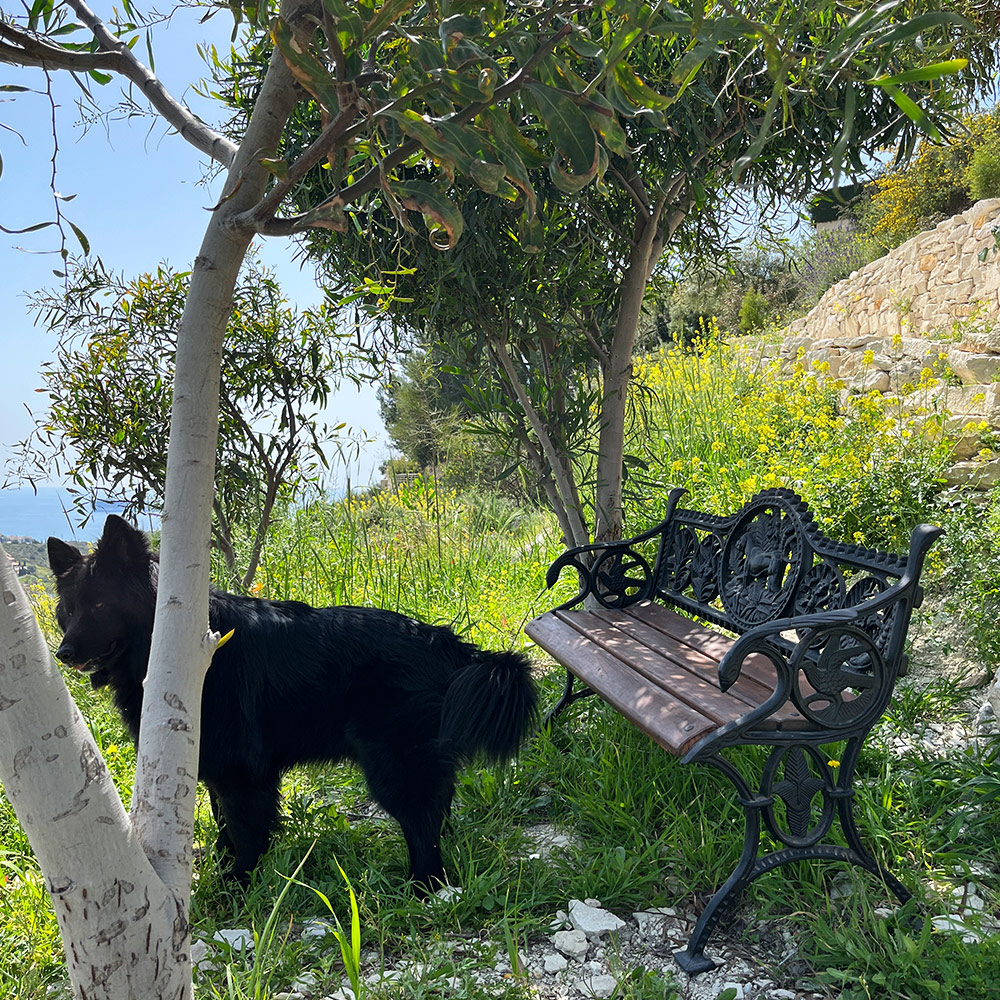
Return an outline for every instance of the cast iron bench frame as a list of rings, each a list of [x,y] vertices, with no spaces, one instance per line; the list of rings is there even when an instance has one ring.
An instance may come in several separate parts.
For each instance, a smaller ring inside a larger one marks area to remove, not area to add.
[[[569,549],[552,564],[545,579],[551,588],[565,567],[576,568],[581,586],[575,597],[526,625],[526,633],[567,670],[566,688],[545,723],[579,698],[597,693],[683,763],[712,763],[732,781],[746,820],[743,853],[733,872],[705,907],[685,948],[674,955],[679,966],[692,975],[716,967],[703,951],[727,904],[759,876],[787,862],[804,859],[843,860],[877,875],[902,903],[912,895],[861,843],[853,813],[855,767],[864,739],[888,706],[896,679],[906,672],[905,640],[911,614],[923,597],[918,582],[925,555],[943,529],[925,524],[913,529],[907,558],[832,540],[819,531],[806,504],[789,489],[765,489],[728,518],[677,507],[686,489],[670,491],[665,520],[635,538]],[[743,745],[760,746],[769,752],[754,787],[724,750]],[[761,854],[762,824],[780,848]],[[837,817],[847,847],[828,838]],[[822,747],[844,742],[835,762]],[[692,616],[735,635],[734,639],[687,616]]]

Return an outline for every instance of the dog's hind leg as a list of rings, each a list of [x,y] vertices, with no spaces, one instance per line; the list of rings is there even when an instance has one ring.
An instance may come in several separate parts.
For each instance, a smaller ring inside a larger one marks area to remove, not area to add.
[[[357,759],[363,770],[372,796],[398,822],[408,847],[410,862],[410,878],[421,887],[431,889],[446,882],[440,848],[441,829],[453,796],[456,768],[455,763],[442,753],[438,744],[402,745],[397,743],[373,742],[359,747]]]
[[[271,835],[279,823],[280,775],[260,782],[216,787],[212,799],[213,810],[220,825],[219,844],[232,855],[232,864],[225,874],[244,885],[249,879],[249,875],[268,846]]]

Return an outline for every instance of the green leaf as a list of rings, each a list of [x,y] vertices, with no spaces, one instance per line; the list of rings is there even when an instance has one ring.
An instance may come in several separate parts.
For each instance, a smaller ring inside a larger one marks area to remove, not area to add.
[[[570,164],[573,174],[591,179],[596,172],[597,158],[597,140],[586,114],[573,100],[563,93],[541,84],[530,82],[527,87],[557,149]]]
[[[906,71],[890,76],[882,76],[866,82],[878,85],[933,81],[947,75],[952,75],[962,71],[968,66],[968,59],[959,58],[940,62]]]
[[[374,37],[391,25],[395,23],[412,8],[416,0],[387,0],[364,27],[362,38],[366,41]]]
[[[506,188],[513,190],[509,184],[505,184],[506,169],[503,164],[487,162],[481,159],[472,159],[469,166],[469,173],[473,181],[484,191],[491,194],[500,193],[502,183]]]
[[[480,37],[483,32],[483,26],[481,18],[475,15],[457,14],[443,20],[439,26],[439,36],[443,49],[447,52],[459,41],[467,37]]]
[[[89,71],[89,76],[99,84],[104,85],[111,82],[113,78],[113,76],[94,69]]]
[[[413,180],[404,182],[394,182],[389,185],[391,192],[398,198],[405,209],[421,212],[429,232],[430,242],[437,250],[449,250],[453,248],[462,234],[464,222],[461,212],[455,204],[443,194],[439,188],[427,181]]]
[[[280,180],[287,180],[288,176],[288,164],[287,159],[262,158],[259,162],[265,169]]]
[[[76,225],[71,222],[68,222],[71,228],[80,244],[85,255],[90,255],[90,246],[89,241],[84,233]]]
[[[57,224],[53,221],[40,223],[21,229],[8,229],[0,225],[0,231],[10,235],[19,235],[37,231]]]
[[[325,67],[309,51],[303,51],[288,24],[280,18],[276,18],[272,24],[271,34],[274,41],[295,79],[330,113],[335,113],[338,109],[339,104],[333,79]]]
[[[345,52],[356,48],[363,35],[364,27],[362,18],[350,5],[342,0],[323,0],[323,5],[333,21],[336,27],[340,44]]]
[[[18,85],[9,84],[5,85],[0,85],[0,92],[18,92],[22,93],[29,92],[30,88]]]
[[[923,109],[897,87],[892,84],[882,84],[883,87],[902,112],[909,118],[927,135],[936,141],[941,141],[942,137],[939,130],[926,114]]]

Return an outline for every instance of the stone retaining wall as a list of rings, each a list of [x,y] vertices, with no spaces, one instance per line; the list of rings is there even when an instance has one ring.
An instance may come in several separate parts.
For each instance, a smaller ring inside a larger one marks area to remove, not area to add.
[[[918,403],[950,414],[945,428],[958,437],[957,460],[951,481],[987,487],[1000,480],[1000,456],[992,450],[992,436],[1000,437],[1000,256],[994,231],[1000,224],[1000,198],[981,201],[964,213],[945,220],[831,287],[810,313],[789,325],[779,354],[822,369],[845,382],[850,392],[873,390],[906,397],[922,384]],[[939,384],[926,387],[931,375]]]

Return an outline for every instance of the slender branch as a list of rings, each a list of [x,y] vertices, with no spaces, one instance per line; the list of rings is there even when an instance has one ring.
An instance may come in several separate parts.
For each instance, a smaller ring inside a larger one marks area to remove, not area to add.
[[[586,318],[580,315],[577,310],[570,308],[567,312],[585,336],[589,345],[600,363],[602,370],[606,368],[609,360],[606,348],[600,341],[594,320],[592,315]]]
[[[93,53],[74,52],[52,44],[7,22],[0,21],[0,34],[14,44],[0,44],[0,62],[53,69],[66,69],[84,72],[95,69],[117,73],[135,84],[154,108],[184,139],[200,151],[225,166],[230,166],[238,148],[232,141],[203,122],[174,98],[154,74],[138,60],[126,44],[111,32],[82,0],[66,0],[82,23],[91,31],[100,46],[100,51]]]
[[[516,371],[505,343],[495,344],[491,338],[488,342],[489,351],[502,370],[509,388],[520,404],[539,443],[566,509],[569,532],[567,543],[572,546],[586,544],[589,539],[588,533],[581,517],[575,489],[559,457],[555,445]]]
[[[346,129],[357,114],[356,102],[342,109],[317,138],[288,169],[287,177],[278,181],[251,210],[233,217],[231,224],[239,228],[248,228],[262,233],[264,227],[277,220],[273,219],[283,200],[299,180],[325,158],[343,136]]]

